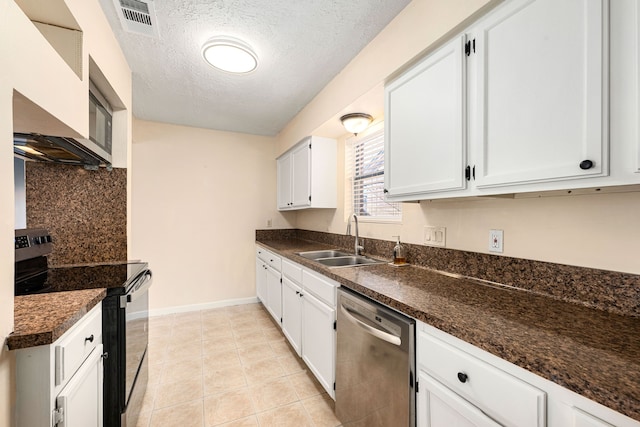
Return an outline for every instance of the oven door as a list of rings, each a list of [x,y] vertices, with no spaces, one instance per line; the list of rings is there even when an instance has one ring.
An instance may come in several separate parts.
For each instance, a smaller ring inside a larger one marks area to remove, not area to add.
[[[126,294],[121,297],[121,307],[125,309],[125,335],[126,339],[125,346],[125,409],[122,415],[122,425],[135,426],[148,381],[148,365],[146,361],[146,352],[148,341],[148,291],[152,281],[151,270],[146,270],[136,278]]]

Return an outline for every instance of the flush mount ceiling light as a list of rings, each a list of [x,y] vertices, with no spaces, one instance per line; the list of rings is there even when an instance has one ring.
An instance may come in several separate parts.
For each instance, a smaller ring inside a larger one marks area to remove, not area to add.
[[[374,119],[371,115],[363,113],[351,113],[349,114],[343,115],[340,119],[343,125],[347,131],[356,135],[366,129],[372,121]]]
[[[258,61],[257,56],[253,51],[250,46],[240,40],[229,37],[213,37],[206,41],[202,48],[202,54],[205,61],[215,68],[232,73],[248,73],[257,68]]]

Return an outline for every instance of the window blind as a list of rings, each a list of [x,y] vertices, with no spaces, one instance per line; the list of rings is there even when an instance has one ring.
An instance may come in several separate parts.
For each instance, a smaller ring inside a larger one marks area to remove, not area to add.
[[[354,138],[347,145],[346,163],[347,167],[346,175],[351,189],[351,196],[350,205],[351,211],[364,218],[368,219],[386,221],[397,221],[401,219],[401,210],[400,203],[392,203],[385,201],[384,194],[384,130],[380,129],[360,139]]]

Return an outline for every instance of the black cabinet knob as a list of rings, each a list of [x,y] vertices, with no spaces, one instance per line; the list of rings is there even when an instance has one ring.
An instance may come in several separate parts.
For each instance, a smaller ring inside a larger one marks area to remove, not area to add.
[[[383,193],[386,193],[384,194],[388,193],[388,190],[387,189],[383,189]]]
[[[585,170],[587,170],[593,167],[594,165],[594,163],[590,160],[583,160],[579,165],[580,169]]]
[[[87,341],[92,342],[94,341],[94,336],[93,334],[89,337],[85,338],[85,344]]]
[[[464,372],[459,372],[457,375],[458,378],[460,382],[465,383],[468,379],[468,378],[467,374],[463,373]]]

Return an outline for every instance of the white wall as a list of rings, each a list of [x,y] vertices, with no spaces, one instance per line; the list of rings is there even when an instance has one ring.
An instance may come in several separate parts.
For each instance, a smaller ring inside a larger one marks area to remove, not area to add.
[[[133,243],[129,257],[147,260],[154,274],[154,281],[150,296],[151,310],[157,313],[172,308],[197,304],[213,304],[236,299],[255,297],[254,245],[256,228],[266,228],[267,220],[272,219],[274,228],[292,227],[291,221],[276,211],[275,142],[273,138],[217,131],[135,120],[132,157],[134,166],[132,177],[132,214]]]

